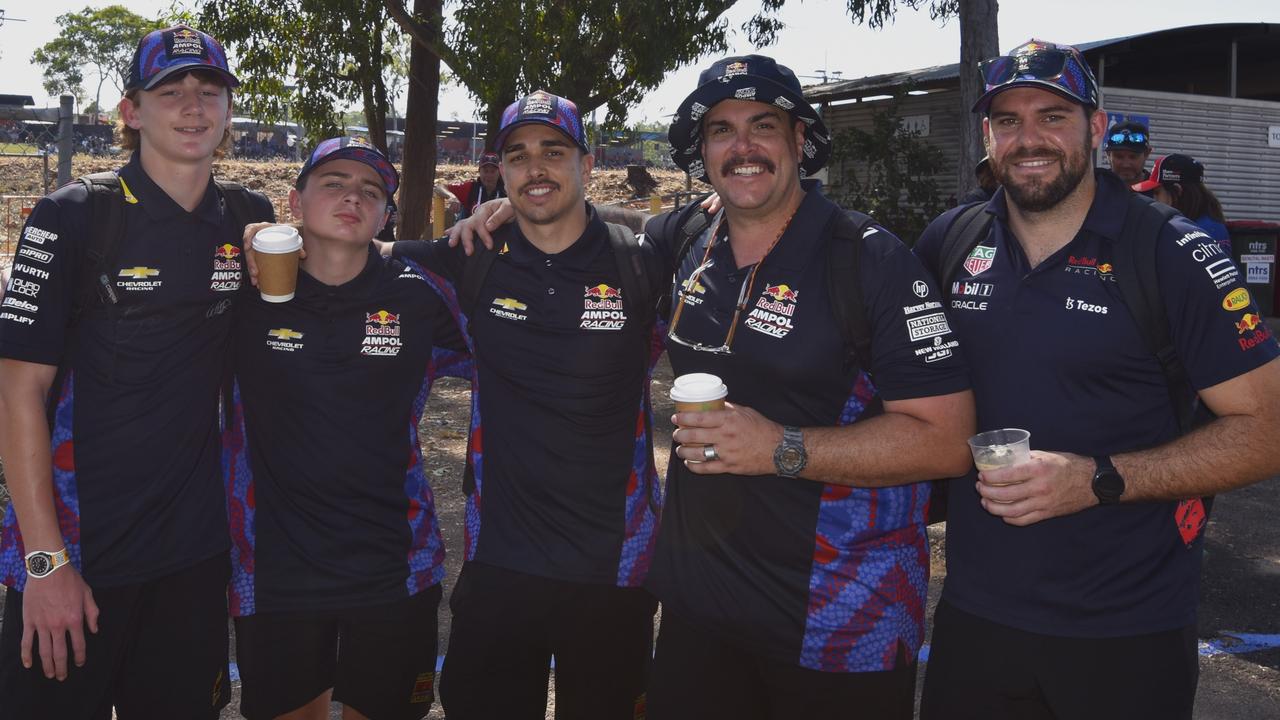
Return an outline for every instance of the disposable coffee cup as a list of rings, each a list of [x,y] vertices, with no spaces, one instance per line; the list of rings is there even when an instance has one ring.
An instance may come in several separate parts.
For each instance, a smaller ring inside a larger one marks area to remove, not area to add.
[[[670,394],[677,412],[720,410],[724,408],[724,402],[727,395],[727,388],[718,376],[706,373],[691,373],[677,377],[674,381]]]
[[[968,440],[975,465],[980,471],[989,470],[1021,464],[1030,461],[1029,431],[1013,428],[1007,428],[982,432]]]
[[[296,287],[299,261],[299,252],[302,247],[302,238],[294,227],[287,225],[276,225],[265,228],[257,233],[253,239],[252,245],[258,270],[258,285],[262,299],[267,302],[280,303],[293,299]]]

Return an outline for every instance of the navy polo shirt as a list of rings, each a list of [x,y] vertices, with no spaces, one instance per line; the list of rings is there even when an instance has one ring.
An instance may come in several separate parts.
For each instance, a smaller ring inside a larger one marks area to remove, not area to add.
[[[130,584],[176,572],[227,548],[225,507],[219,481],[218,401],[227,358],[231,300],[242,284],[241,233],[211,180],[197,209],[188,213],[146,176],[137,153],[118,173],[125,191],[124,232],[115,265],[108,271],[120,301],[111,308],[90,306],[75,327],[67,327],[91,225],[88,191],[75,181],[38,202],[27,222],[15,256],[14,273],[0,311],[0,356],[63,368],[62,385],[51,389],[56,405],[52,432],[53,480],[60,525],[69,553],[91,586]],[[21,540],[11,505],[5,518],[0,568],[5,584],[20,589],[25,585]],[[266,197],[253,195],[260,219],[274,217]]]
[[[584,233],[562,252],[547,255],[530,243],[513,222],[494,234],[501,250],[486,276],[474,308],[463,308],[474,345],[473,416],[468,458],[474,483],[467,489],[467,558],[525,573],[568,581],[637,586],[649,567],[660,493],[651,452],[648,388],[653,364],[652,327],[639,325],[623,294],[605,224],[588,205],[589,221]],[[437,243],[398,242],[395,249],[458,283],[466,256]]]
[[[1129,190],[1109,172],[1099,171],[1097,194],[1077,236],[1033,269],[1008,226],[1006,197],[1002,189],[987,206],[995,217],[990,234],[969,257],[952,286],[951,315],[971,365],[980,430],[1015,426],[1031,431],[1031,448],[1092,456],[1142,450],[1170,441],[1178,434],[1164,376],[1142,341],[1116,283],[1112,260],[1121,234]],[[943,597],[964,611],[1028,631],[1063,636],[1096,637],[1144,634],[1195,623],[1205,511],[1200,501],[1134,503],[1092,508],[1025,527],[1012,527],[981,509],[972,474],[952,484],[947,531],[947,574]],[[1157,245],[1156,265],[1174,343],[1196,389],[1207,388],[1256,368],[1280,354],[1237,269],[1213,239],[1180,215],[1164,227]],[[958,210],[943,215],[926,230],[915,250],[936,267],[942,237]]]
[[[662,527],[648,586],[661,600],[665,608],[739,646],[784,663],[832,673],[891,669],[899,657],[913,658],[922,641],[929,555],[923,519],[929,491],[928,482],[872,490],[776,476],[694,475],[672,454]],[[730,401],[753,408],[775,422],[804,427],[845,425],[876,415],[877,399],[894,400],[941,395],[967,390],[968,380],[937,292],[920,263],[898,239],[877,225],[864,236],[858,282],[872,330],[871,375],[846,366],[845,338],[832,313],[825,265],[833,215],[843,211],[814,188],[808,190],[789,227],[755,272],[728,356],[697,351],[669,340],[667,349],[675,373],[710,372],[723,378]],[[692,287],[674,332],[686,340],[717,346],[726,337],[739,297],[753,267],[737,268],[730,245],[720,237],[710,251],[711,264]],[[660,246],[674,246],[679,225],[676,214],[652,219],[647,230]],[[679,286],[685,286],[711,240],[709,231],[696,241],[675,275]]]
[[[413,594],[442,580],[444,550],[436,518],[433,496],[422,461],[417,429],[432,381],[450,360],[447,351],[464,347],[453,315],[441,297],[443,283],[394,260],[381,258],[372,247],[363,272],[340,286],[328,286],[301,270],[294,300],[269,304],[255,294],[237,306],[235,332],[236,404],[228,432],[226,474],[233,543],[232,613],[320,610],[385,604]]]

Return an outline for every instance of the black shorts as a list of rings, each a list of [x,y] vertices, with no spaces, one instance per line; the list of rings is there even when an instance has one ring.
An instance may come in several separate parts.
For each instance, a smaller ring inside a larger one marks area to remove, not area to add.
[[[549,663],[555,655],[556,720],[631,720],[643,716],[647,678],[652,653],[653,619],[657,601],[643,589],[553,580],[474,562],[465,563],[449,602],[454,616],[441,681],[441,700],[449,720],[542,720],[546,715]]]
[[[911,720],[914,710],[914,692],[917,663],[903,651],[894,670],[851,673],[817,671],[769,659],[724,642],[664,608],[648,696],[648,720],[705,720],[716,717],[749,720],[848,720]]]
[[[1191,719],[1198,676],[1197,633],[1194,625],[1165,632],[1119,638],[1076,638],[1041,635],[1011,628],[959,610],[944,600],[938,604],[924,683],[921,720],[1051,720],[1130,720],[1134,718]]]
[[[0,717],[33,720],[110,720],[113,705],[120,720],[191,718],[216,718],[230,699],[226,590],[230,572],[229,555],[222,553],[182,571],[160,578],[128,586],[93,588],[93,597],[100,611],[98,634],[86,632],[86,664],[80,668],[69,662],[68,678],[61,682],[44,677],[37,645],[32,669],[22,668],[20,655],[23,593],[7,590],[3,628],[0,632]]]
[[[242,682],[241,713],[250,720],[272,718],[303,706],[332,687],[334,699],[370,718],[416,720],[426,715],[434,699],[434,684],[437,649],[437,612],[443,590],[437,584],[410,597],[389,604],[324,612],[266,613],[236,618],[236,655]]]

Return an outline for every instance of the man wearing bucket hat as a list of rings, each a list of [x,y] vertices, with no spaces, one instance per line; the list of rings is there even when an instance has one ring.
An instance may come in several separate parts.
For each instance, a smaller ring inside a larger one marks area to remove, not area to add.
[[[951,291],[952,320],[969,359],[981,430],[1012,427],[1030,430],[1031,461],[980,473],[952,483],[947,526],[947,574],[935,618],[921,714],[924,719],[1191,717],[1198,674],[1196,610],[1204,531],[1212,496],[1280,472],[1280,456],[1239,439],[1274,436],[1280,427],[1280,351],[1231,261],[1202,230],[1134,193],[1112,172],[1093,168],[1092,159],[1107,129],[1093,73],[1075,48],[1034,40],[980,65],[986,90],[977,103],[1001,188],[988,204],[948,211],[925,231],[915,249]],[[987,214],[990,229],[948,253],[951,223],[976,207]],[[1194,416],[1197,398],[1218,417],[1201,425]],[[1167,328],[1166,341],[1148,343],[1154,323]]]
[[[506,196],[500,169],[498,153],[487,151],[481,154],[477,162],[478,170],[478,177],[464,182],[448,185],[437,184],[434,190],[436,195],[445,199],[450,211],[456,213],[459,219],[470,216],[477,205],[486,201]]]
[[[608,226],[584,197],[593,162],[577,107],[570,100],[539,90],[517,100],[504,111],[495,144],[515,221],[494,232],[495,250],[470,258],[444,241],[395,243],[395,255],[415,258],[457,286],[475,351],[472,428],[464,487],[468,497],[466,560],[449,602],[454,616],[441,682],[441,699],[450,720],[542,717],[546,711],[549,664],[554,655],[557,718],[629,720],[644,713],[656,601],[641,586],[651,559],[660,497],[652,453],[648,388],[654,361],[653,312],[641,302],[641,282],[650,282],[649,298],[666,279],[654,248],[624,229]],[[649,268],[629,286],[626,273]],[[492,263],[478,274],[474,262]]]
[[[432,380],[444,370],[458,375],[457,358],[445,352],[463,347],[445,281],[414,265],[380,256],[370,241],[390,212],[399,174],[375,146],[341,136],[320,142],[300,171],[289,201],[307,247],[292,300],[269,303],[256,296],[244,298],[236,308],[234,401],[224,447],[233,554],[230,608],[236,622],[236,656],[243,683],[241,711],[246,718],[328,718],[331,699],[369,718],[418,718],[432,706],[444,551],[417,431]]]
[[[110,716],[113,705],[121,717],[213,718],[230,697],[226,624],[227,524],[219,478],[218,405],[232,320],[227,310],[242,283],[241,232],[244,220],[273,217],[266,197],[220,187],[211,176],[212,160],[229,137],[232,90],[238,83],[217,40],[190,27],[178,26],[152,32],[142,38],[130,63],[125,97],[120,102],[122,145],[134,153],[120,172],[68,184],[37,204],[25,227],[0,321],[0,448],[12,499],[0,541],[0,576],[9,587],[0,642],[0,707],[5,717],[74,719]],[[241,198],[251,212],[238,215],[235,198]]]
[[[878,225],[862,225],[852,237],[840,231],[846,212],[823,196],[816,182],[801,182],[823,167],[831,150],[827,130],[790,70],[761,55],[721,59],[701,74],[699,86],[681,103],[669,134],[676,163],[715,188],[725,208],[692,243],[679,266],[667,347],[676,375],[705,371],[723,379],[728,389],[726,411],[678,413],[662,525],[647,585],[664,604],[647,709],[652,719],[806,717],[908,718],[912,715],[917,651],[923,639],[928,553],[923,519],[929,480],[961,472],[969,460],[964,440],[974,428],[968,381],[935,289],[922,266],[894,236]],[[844,340],[828,282],[854,286],[869,326],[870,356],[862,360]],[[651,220],[646,233],[661,247],[675,247],[687,213],[670,213]],[[831,244],[859,243],[860,260],[839,278],[828,274]]]

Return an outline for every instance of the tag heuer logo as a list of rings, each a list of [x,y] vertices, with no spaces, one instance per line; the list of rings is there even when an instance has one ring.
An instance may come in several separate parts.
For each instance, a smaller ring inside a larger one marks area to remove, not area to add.
[[[989,269],[992,265],[996,252],[996,248],[987,246],[977,245],[969,254],[964,262],[963,267],[968,271],[971,276],[975,276]]]
[[[300,332],[287,328],[279,328],[270,330],[269,329],[268,335],[281,340],[297,340],[303,338],[304,334]]]
[[[161,270],[140,266],[129,268],[120,269],[118,276],[136,279],[143,279],[158,276]]]

